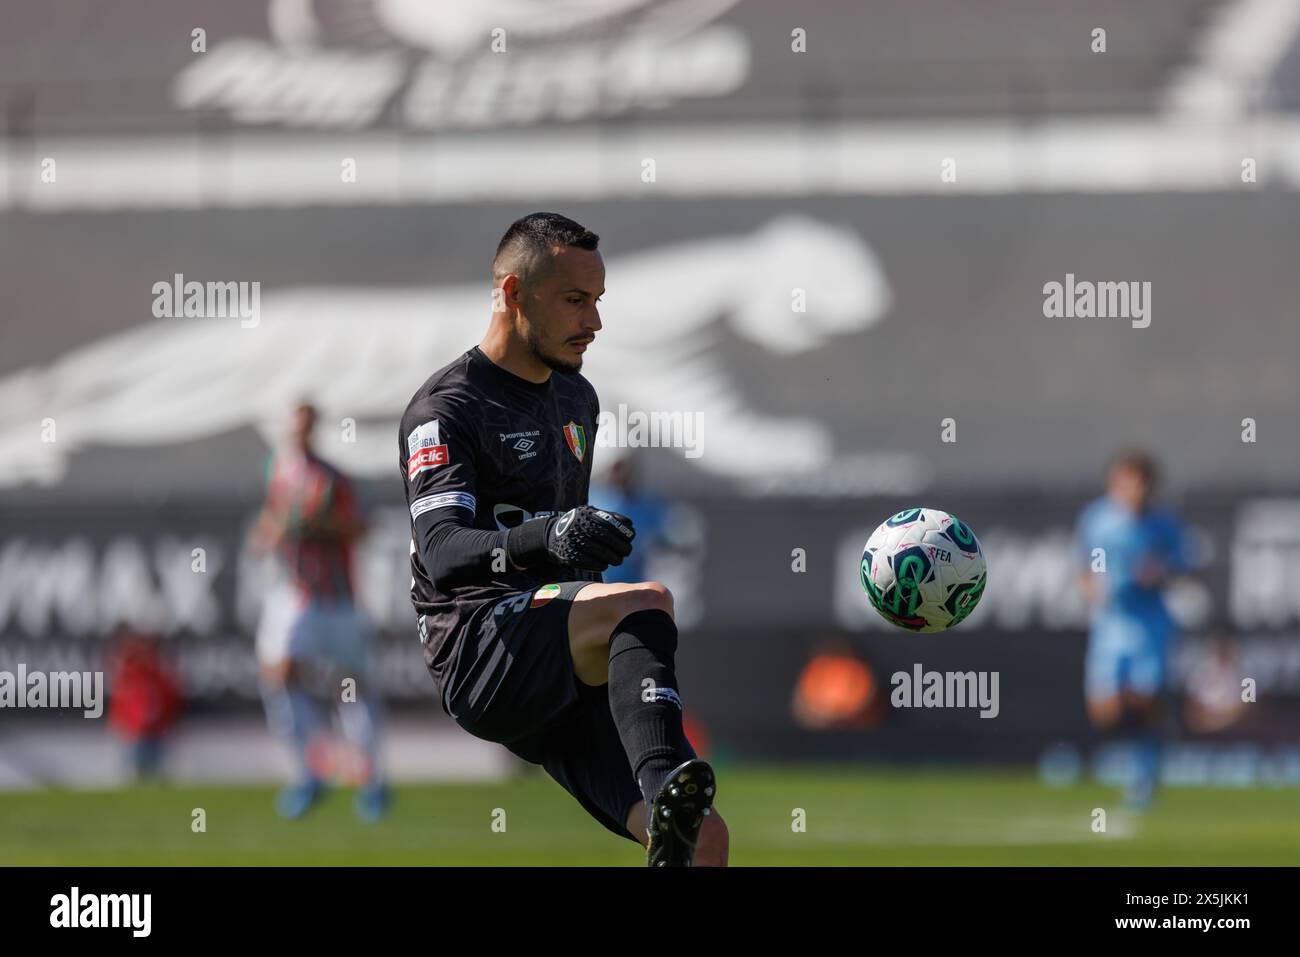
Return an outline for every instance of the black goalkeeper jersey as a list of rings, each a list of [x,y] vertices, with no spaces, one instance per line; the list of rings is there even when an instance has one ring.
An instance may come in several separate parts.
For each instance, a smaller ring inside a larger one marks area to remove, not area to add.
[[[428,665],[440,692],[457,635],[474,611],[502,596],[565,580],[602,580],[599,574],[554,564],[516,571],[505,558],[505,533],[525,520],[561,512],[587,503],[599,403],[594,388],[582,375],[554,372],[544,384],[531,383],[496,365],[476,346],[430,377],[415,394],[401,419],[399,460],[411,519],[411,594]],[[456,527],[481,530],[468,534]]]

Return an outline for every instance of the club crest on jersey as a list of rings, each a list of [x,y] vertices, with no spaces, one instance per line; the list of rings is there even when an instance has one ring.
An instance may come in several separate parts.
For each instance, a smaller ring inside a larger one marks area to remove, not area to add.
[[[564,426],[563,431],[567,444],[570,450],[581,463],[584,458],[587,447],[587,440],[584,428],[571,420]]]
[[[545,604],[556,597],[561,593],[561,588],[559,584],[547,584],[538,589],[534,594],[530,603],[530,608],[536,608]]]

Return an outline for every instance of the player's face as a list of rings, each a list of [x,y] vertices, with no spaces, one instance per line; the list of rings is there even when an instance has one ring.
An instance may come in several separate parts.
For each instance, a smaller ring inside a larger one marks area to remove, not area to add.
[[[1108,492],[1110,497],[1132,512],[1140,512],[1146,508],[1151,492],[1150,482],[1142,471],[1129,466],[1119,465],[1112,469],[1108,478]]]
[[[576,372],[581,369],[585,350],[602,326],[597,303],[604,292],[605,270],[600,252],[560,246],[555,251],[551,272],[532,283],[521,299],[521,332],[536,357],[550,368],[566,372]]]

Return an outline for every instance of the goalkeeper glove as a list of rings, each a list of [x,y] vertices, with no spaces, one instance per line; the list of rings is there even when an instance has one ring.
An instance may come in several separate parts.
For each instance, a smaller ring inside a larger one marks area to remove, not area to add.
[[[618,565],[630,554],[635,533],[631,519],[621,514],[583,504],[558,516],[544,517],[530,520],[509,531],[506,540],[507,557],[516,568],[527,568],[548,562],[598,572],[610,565]]]

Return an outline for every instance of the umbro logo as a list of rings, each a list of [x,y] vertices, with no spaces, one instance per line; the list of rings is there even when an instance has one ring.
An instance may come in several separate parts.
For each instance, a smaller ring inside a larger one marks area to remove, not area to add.
[[[540,430],[531,430],[511,433],[499,433],[499,437],[502,443],[513,440],[512,448],[517,454],[519,461],[532,458],[540,454],[536,448],[539,442]]]

